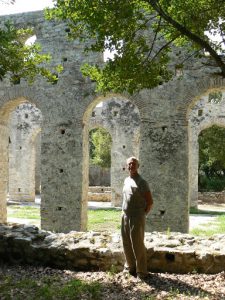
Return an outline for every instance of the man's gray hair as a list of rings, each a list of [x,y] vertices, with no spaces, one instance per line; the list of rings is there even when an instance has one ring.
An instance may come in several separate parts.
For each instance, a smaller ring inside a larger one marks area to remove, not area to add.
[[[133,160],[137,161],[139,167],[139,162],[138,158],[134,157],[136,156],[132,156],[128,158],[127,157],[126,164],[127,162],[127,165],[129,160]]]

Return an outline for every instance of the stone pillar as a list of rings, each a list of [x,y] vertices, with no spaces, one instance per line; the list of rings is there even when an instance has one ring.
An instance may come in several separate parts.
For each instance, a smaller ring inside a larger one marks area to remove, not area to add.
[[[7,199],[8,179],[8,151],[9,133],[7,124],[3,121],[1,121],[0,128],[0,137],[1,141],[0,146],[0,223],[5,223],[7,220]]]
[[[87,201],[87,188],[86,191],[86,198],[82,190],[83,178],[83,172],[87,172],[87,168],[83,171],[82,166],[83,161],[82,126],[77,122],[70,121],[59,124],[54,124],[49,120],[45,120],[42,128],[41,149],[41,180],[42,184],[41,189],[41,225],[42,229],[58,232],[68,232],[72,230],[82,231],[86,229],[86,219],[85,217],[87,213],[86,207],[83,203],[83,199]],[[87,186],[88,180],[85,186]]]
[[[133,156],[138,156],[138,145],[134,142],[135,137],[135,133],[132,131],[125,131],[123,126],[118,128],[116,133],[113,137],[112,153],[111,158],[112,156],[111,163],[111,178],[112,200],[112,206],[121,207],[122,205],[122,192],[124,180],[128,175],[126,167],[126,161],[128,157]]]
[[[10,147],[14,147],[13,151],[10,151],[10,160],[9,158],[10,166],[9,170],[10,172],[9,195],[9,199],[12,200],[22,202],[35,202],[35,155],[36,151],[34,142],[32,139],[24,140],[23,138],[23,143],[15,143],[14,145],[10,144]]]
[[[10,135],[9,138],[9,199],[12,200],[22,202],[31,202],[35,201],[35,189],[36,147],[36,138],[38,133],[40,132],[42,116],[41,111],[35,106],[29,103],[20,104],[10,115],[9,122]]]
[[[173,231],[188,232],[189,222],[188,199],[188,162],[187,127],[170,124],[162,126],[163,122],[152,123],[148,122],[141,122],[140,155],[140,172],[147,181],[149,182],[153,197],[154,202],[153,209],[147,218],[146,227],[146,231]]]
[[[41,192],[41,176],[40,172],[41,172],[40,168],[41,160],[41,147],[40,149],[41,143],[41,134],[39,133],[36,138],[35,141],[35,147],[36,151],[35,158],[35,194],[40,194]]]
[[[197,208],[198,204],[198,174],[199,156],[199,150],[198,137],[197,133],[193,134],[192,130],[189,134],[189,197],[189,206],[195,208]]]

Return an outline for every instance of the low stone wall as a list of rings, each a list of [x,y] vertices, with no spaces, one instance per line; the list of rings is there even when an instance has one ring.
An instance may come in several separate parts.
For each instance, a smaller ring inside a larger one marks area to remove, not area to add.
[[[214,204],[212,203],[221,204],[225,204],[225,191],[221,191],[223,192],[199,192],[198,195],[198,202],[202,204]]]
[[[92,201],[107,202],[111,202],[111,187],[99,186],[89,186],[88,193],[88,201]]]
[[[23,263],[37,265],[49,266],[59,268],[81,270],[110,270],[113,265],[120,272],[123,268],[124,258],[123,258],[120,235],[119,233],[76,232],[71,232],[67,234],[61,233],[53,233],[39,230],[37,227],[17,224],[0,224],[0,260],[7,261],[11,263]],[[163,272],[186,273],[190,272],[211,273],[217,273],[225,270],[225,235],[216,235],[207,239],[192,236],[187,234],[175,233],[168,234],[154,232],[152,233],[146,233],[146,244],[148,259],[148,270],[154,272]]]

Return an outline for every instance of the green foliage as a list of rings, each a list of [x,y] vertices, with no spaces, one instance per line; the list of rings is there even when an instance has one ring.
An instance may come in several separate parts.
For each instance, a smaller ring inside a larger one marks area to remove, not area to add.
[[[202,131],[199,136],[199,190],[209,190],[220,191],[224,189],[225,185],[225,128],[219,127],[215,125],[211,127]]]
[[[199,192],[200,191],[210,191],[219,192],[224,190],[225,188],[225,177],[220,176],[216,176],[216,175],[209,178],[209,177],[200,174],[198,177]]]
[[[105,168],[110,168],[111,164],[111,150],[112,140],[110,135],[106,130],[102,128],[98,128],[91,131],[90,132],[90,139],[89,137],[90,143],[90,153],[91,163],[99,166]]]
[[[214,35],[224,36],[225,26],[225,4],[224,0],[203,0],[199,1],[191,0],[126,0],[122,1],[118,0],[75,0],[54,0],[55,8],[47,10],[47,18],[54,18],[66,21],[71,29],[69,38],[79,38],[86,46],[86,51],[104,52],[106,50],[114,54],[114,59],[109,59],[105,64],[97,65],[83,65],[82,70],[84,75],[97,82],[97,89],[104,92],[111,91],[121,92],[125,90],[132,93],[143,88],[152,88],[169,80],[173,75],[168,67],[169,59],[169,54],[174,44],[178,46],[184,46],[198,55],[200,50],[206,50],[221,69],[221,73],[225,76],[225,65],[217,51],[224,53],[221,42],[209,40],[206,31]]]
[[[217,104],[221,102],[222,100],[222,92],[220,91],[213,91],[215,92],[211,92],[209,95],[209,103],[212,103]]]
[[[23,78],[27,79],[29,83],[32,83],[38,74],[46,78],[53,83],[58,79],[54,72],[58,73],[62,71],[62,66],[57,66],[55,70],[51,71],[47,69],[44,65],[48,64],[51,59],[50,55],[46,54],[40,54],[41,48],[39,44],[26,45],[25,42],[28,38],[33,33],[31,28],[23,29],[17,29],[8,21],[0,30],[0,81],[9,73],[12,83],[19,83],[20,79]]]

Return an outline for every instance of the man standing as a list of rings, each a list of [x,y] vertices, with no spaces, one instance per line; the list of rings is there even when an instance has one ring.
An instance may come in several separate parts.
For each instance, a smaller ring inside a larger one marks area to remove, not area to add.
[[[151,194],[148,183],[138,174],[138,170],[139,164],[138,159],[134,157],[127,158],[127,168],[129,172],[129,176],[125,179],[124,183],[123,192],[123,204],[122,208],[123,212],[121,226],[121,232],[124,252],[125,258],[125,266],[124,270],[129,272],[132,275],[136,276],[141,279],[144,279],[147,275],[147,268],[146,249],[144,244],[145,222],[146,216],[151,209],[153,202]]]

